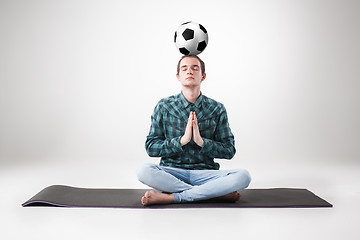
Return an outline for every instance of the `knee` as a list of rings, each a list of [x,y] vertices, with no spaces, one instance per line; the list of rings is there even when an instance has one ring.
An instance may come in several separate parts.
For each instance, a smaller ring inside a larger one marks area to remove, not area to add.
[[[249,172],[245,169],[241,169],[237,170],[237,183],[239,184],[239,188],[242,189],[247,188],[249,185],[251,181],[251,176]]]
[[[148,181],[150,177],[151,179],[151,173],[154,168],[156,168],[156,164],[150,163],[146,163],[144,164],[143,164],[138,167],[136,172],[138,180],[143,183],[149,182]]]

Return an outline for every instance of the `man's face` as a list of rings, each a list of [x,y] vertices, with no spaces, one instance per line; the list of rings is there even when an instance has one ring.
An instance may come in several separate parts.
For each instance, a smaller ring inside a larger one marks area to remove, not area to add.
[[[179,74],[176,75],[178,80],[180,81],[183,86],[191,87],[200,86],[201,82],[205,79],[206,75],[205,73],[203,74],[201,73],[201,69],[199,60],[195,58],[191,57],[187,57],[183,59],[182,59],[180,63]]]

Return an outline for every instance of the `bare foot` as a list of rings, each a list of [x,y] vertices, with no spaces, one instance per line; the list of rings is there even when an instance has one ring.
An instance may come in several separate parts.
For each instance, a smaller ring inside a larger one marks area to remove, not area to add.
[[[147,206],[157,204],[169,204],[174,203],[174,199],[172,194],[167,194],[158,192],[154,190],[149,190],[151,191],[147,191],[142,198],[141,201],[144,206]]]
[[[241,197],[240,192],[239,194],[236,190],[235,192],[230,193],[223,196],[217,197],[209,200],[211,200],[225,202],[234,202],[238,201]]]

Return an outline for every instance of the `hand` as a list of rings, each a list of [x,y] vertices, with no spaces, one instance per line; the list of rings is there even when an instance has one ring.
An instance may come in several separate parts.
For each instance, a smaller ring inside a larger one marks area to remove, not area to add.
[[[192,138],[195,143],[199,146],[202,147],[204,143],[204,142],[200,134],[199,127],[198,128],[198,123],[195,112],[193,112],[192,129]]]
[[[192,132],[193,130],[193,112],[190,112],[190,113],[187,124],[184,135],[180,138],[180,142],[181,146],[183,146],[190,142],[192,138],[193,134]]]

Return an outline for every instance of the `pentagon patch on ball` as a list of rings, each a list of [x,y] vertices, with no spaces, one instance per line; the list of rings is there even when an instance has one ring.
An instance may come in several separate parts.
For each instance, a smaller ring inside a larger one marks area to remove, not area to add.
[[[188,22],[181,24],[175,33],[174,40],[176,46],[180,53],[184,55],[197,55],[201,53],[205,49],[208,44],[208,34],[206,29],[200,24],[193,22]]]

